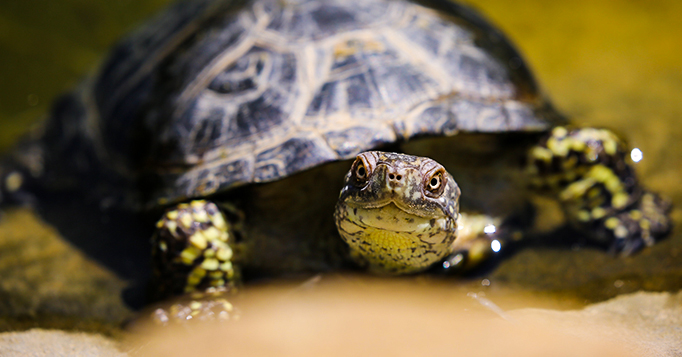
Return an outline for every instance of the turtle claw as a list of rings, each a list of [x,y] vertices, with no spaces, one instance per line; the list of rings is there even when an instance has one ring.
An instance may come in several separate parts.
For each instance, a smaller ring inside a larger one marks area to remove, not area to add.
[[[225,289],[214,289],[214,291],[209,291],[200,293],[190,294],[169,305],[157,307],[152,312],[150,318],[155,325],[164,326],[184,324],[198,321],[201,322],[208,322],[215,321],[219,322],[239,319],[240,311],[229,302],[225,297],[230,291]]]
[[[465,272],[470,264],[469,253],[467,250],[461,250],[452,253],[445,258],[442,263],[437,269],[441,272],[450,275],[459,274]]]
[[[490,233],[481,232],[474,237],[467,237],[460,242],[456,242],[453,250],[442,262],[437,268],[441,273],[451,275],[464,274],[480,267],[493,260],[495,256],[499,255],[504,246],[509,242],[511,237],[506,229],[499,229],[507,227],[498,227],[498,232]]]
[[[625,257],[633,255],[641,250],[646,246],[643,240],[639,239],[616,239],[610,247],[609,246],[608,253],[620,256]]]
[[[483,235],[470,242],[466,246],[454,251],[445,258],[438,269],[442,272],[451,275],[463,274],[487,265],[489,262],[494,261],[496,256],[500,254],[504,244],[509,241],[509,237],[504,237],[500,234],[495,234],[491,235]]]

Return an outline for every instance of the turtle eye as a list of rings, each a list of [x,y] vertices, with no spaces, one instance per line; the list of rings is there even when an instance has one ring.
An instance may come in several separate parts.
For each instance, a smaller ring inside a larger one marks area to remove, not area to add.
[[[438,196],[442,193],[444,185],[443,182],[444,179],[443,170],[439,170],[430,176],[426,182],[425,188],[427,192],[432,196]]]
[[[362,180],[366,179],[367,175],[367,171],[364,164],[361,161],[357,166],[355,172],[356,178]]]
[[[352,170],[354,181],[357,185],[363,186],[367,181],[369,177],[370,172],[368,167],[366,163],[359,157],[355,162],[353,166]]]

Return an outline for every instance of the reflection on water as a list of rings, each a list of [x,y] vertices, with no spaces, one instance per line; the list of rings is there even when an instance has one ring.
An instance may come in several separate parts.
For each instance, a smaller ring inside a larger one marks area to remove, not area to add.
[[[627,137],[632,147],[631,157],[648,186],[670,197],[680,206],[682,195],[679,178],[682,174],[682,128],[677,123],[682,114],[682,60],[682,38],[677,17],[682,11],[682,2],[674,0],[650,2],[577,0],[569,2],[480,0],[471,2],[502,27],[526,55],[540,82],[559,107],[581,125],[608,126]],[[121,34],[163,5],[165,0],[116,1],[112,2],[65,0],[58,2],[42,0],[35,2],[5,1],[0,4],[0,150],[5,149],[42,117],[54,96],[75,84],[92,69],[107,47]],[[96,239],[75,247],[61,245],[46,253],[37,248],[59,241],[54,231],[46,230],[26,210],[4,215],[0,228],[0,272],[6,281],[0,290],[3,301],[18,301],[3,305],[0,314],[7,316],[78,315],[78,289],[64,289],[73,286],[96,286],[88,289],[89,310],[106,310],[98,319],[117,325],[121,318],[112,317],[125,309],[119,299],[102,299],[105,294],[116,294],[122,283],[110,272],[97,267],[94,278],[79,275],[45,276],[23,268],[41,263],[47,259],[55,259],[55,266],[88,271],[98,264],[89,261],[108,248]],[[634,257],[619,259],[578,246],[571,250],[546,247],[524,249],[506,260],[484,278],[490,285],[523,291],[543,291],[591,302],[642,289],[676,291],[682,287],[682,238],[676,229],[669,239]],[[30,289],[20,284],[13,285],[11,276],[38,291],[36,302],[24,304],[22,299],[30,299]],[[9,261],[6,252],[26,251],[26,258]],[[68,307],[42,302],[55,297],[66,298]],[[128,280],[138,266],[125,265],[125,273],[114,272]],[[480,286],[480,281],[465,281],[460,286]],[[674,216],[678,226],[682,215],[677,207]],[[14,322],[2,323],[0,327],[9,330]]]
[[[630,155],[633,162],[638,163],[643,159],[643,153],[639,148],[635,148],[631,150],[631,155]]]

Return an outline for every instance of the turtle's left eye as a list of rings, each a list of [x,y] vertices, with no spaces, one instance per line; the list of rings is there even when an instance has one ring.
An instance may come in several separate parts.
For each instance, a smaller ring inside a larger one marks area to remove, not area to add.
[[[444,185],[444,174],[443,170],[438,170],[427,179],[425,183],[425,190],[429,196],[436,197],[442,194]]]

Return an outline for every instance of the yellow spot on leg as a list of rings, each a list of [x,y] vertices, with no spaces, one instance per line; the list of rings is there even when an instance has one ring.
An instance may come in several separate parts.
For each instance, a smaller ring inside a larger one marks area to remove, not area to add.
[[[628,234],[628,230],[623,226],[618,225],[614,230],[614,235],[619,238],[625,238]]]
[[[630,217],[634,220],[640,220],[642,217],[642,212],[638,210],[635,209],[630,211]]]
[[[212,280],[210,284],[215,287],[224,286],[225,284],[225,280],[223,279],[219,279],[215,280]]]
[[[552,135],[558,138],[565,138],[568,132],[566,128],[561,126],[557,126],[559,127],[555,127],[552,131]]]
[[[610,217],[612,218],[607,219],[604,224],[608,229],[614,230],[619,224],[620,223],[619,219],[615,217]]]
[[[605,152],[609,155],[615,155],[617,151],[617,144],[615,141],[611,140],[605,140],[603,143],[604,148]]]
[[[640,227],[643,229],[648,231],[651,227],[651,224],[649,220],[647,219],[641,219],[639,222]]]
[[[233,254],[232,250],[228,247],[227,248],[223,248],[219,249],[216,255],[217,258],[222,261],[226,261],[231,259],[233,255]]]
[[[213,270],[215,271],[211,271],[208,275],[213,279],[219,279],[223,278],[224,274],[224,272],[217,270]]]
[[[190,228],[192,224],[192,216],[188,214],[184,214],[180,219],[180,223],[186,228]]]
[[[180,253],[180,258],[183,264],[188,265],[192,265],[195,259],[199,257],[201,253],[201,251],[197,248],[193,246],[189,246]]]
[[[220,265],[220,270],[226,272],[230,272],[233,270],[233,266],[231,262],[228,261]]]
[[[615,208],[620,209],[624,208],[627,204],[629,200],[629,196],[625,193],[624,192],[620,192],[616,194],[615,194],[612,199],[612,204]]]
[[[222,230],[226,229],[227,225],[224,218],[223,217],[222,213],[217,213],[212,215],[211,216],[211,220],[213,224],[217,229]]]
[[[203,208],[206,204],[206,201],[204,200],[195,200],[190,202],[191,207],[198,209],[199,209]]]
[[[213,227],[210,227],[203,231],[203,233],[207,240],[211,241],[216,240],[218,240],[221,235],[221,233],[217,228]]]
[[[190,273],[187,279],[187,285],[185,288],[185,292],[194,291],[196,287],[206,275],[206,270],[200,267],[196,267]]]
[[[23,179],[22,175],[18,172],[11,172],[5,179],[5,186],[8,192],[14,192],[20,189],[23,184]]]
[[[590,212],[589,212],[585,210],[580,210],[577,214],[578,221],[579,220],[583,222],[588,222],[591,218]]]
[[[594,186],[595,180],[587,178],[574,182],[566,187],[559,195],[561,200],[567,201],[579,198],[584,196],[587,190]]]
[[[207,246],[207,241],[202,232],[195,232],[189,239],[192,245],[193,245],[198,248],[204,250]]]
[[[179,214],[177,210],[175,210],[167,212],[166,217],[170,220],[176,220],[178,218],[178,214]]]
[[[197,212],[193,212],[193,214],[192,215],[194,220],[198,222],[206,222],[209,220],[208,215],[205,210],[201,210]]]
[[[214,270],[218,269],[219,265],[219,263],[217,259],[211,258],[207,258],[209,259],[206,259],[202,262],[201,267],[206,270]]]
[[[569,146],[569,142],[552,137],[547,142],[547,146],[555,156],[565,157],[568,155],[570,147]]]
[[[593,219],[599,219],[603,218],[606,214],[606,211],[601,207],[597,207],[593,209],[591,215]]]
[[[551,151],[542,147],[534,147],[531,152],[532,157],[539,160],[546,162],[551,162],[553,156]]]
[[[177,227],[177,223],[174,221],[167,221],[166,226],[166,227],[171,234],[175,236],[176,234]]]

